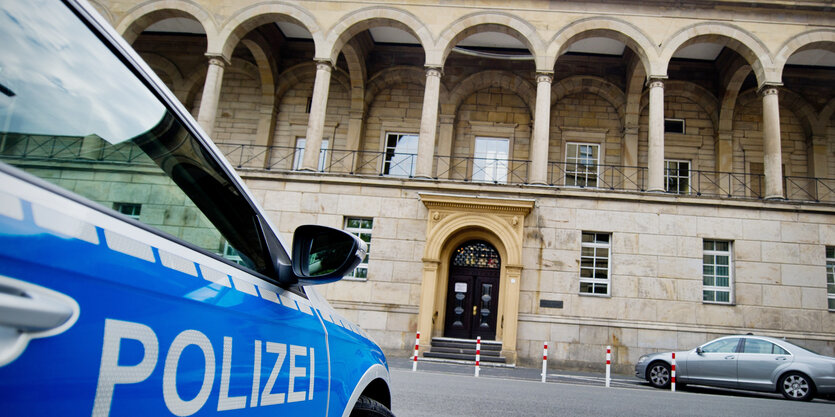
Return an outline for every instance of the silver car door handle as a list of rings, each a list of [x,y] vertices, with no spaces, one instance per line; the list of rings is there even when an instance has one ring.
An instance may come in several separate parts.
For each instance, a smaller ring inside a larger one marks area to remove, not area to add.
[[[784,357],[776,357],[775,360],[778,360],[783,361],[788,360]]]
[[[724,359],[728,360],[733,359],[736,357],[733,355],[728,355],[727,357],[726,355]]]
[[[0,325],[11,327],[23,331],[44,331],[60,326],[69,320],[73,313],[71,306],[63,304],[60,300],[20,291],[15,291],[11,288],[5,287],[0,287]]]

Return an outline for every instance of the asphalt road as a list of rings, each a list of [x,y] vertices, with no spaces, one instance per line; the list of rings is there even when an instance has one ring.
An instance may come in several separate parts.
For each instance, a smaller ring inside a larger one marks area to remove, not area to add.
[[[393,364],[391,371],[393,395],[392,411],[399,417],[444,416],[651,416],[782,416],[835,416],[835,402],[820,400],[804,403],[785,400],[778,395],[688,387],[686,391],[671,392],[654,389],[638,380],[624,375],[614,375],[611,389],[604,386],[602,375],[557,373],[550,372],[547,383],[539,383],[539,370],[483,368],[479,379],[472,376],[472,366],[421,363],[417,372],[402,364]]]

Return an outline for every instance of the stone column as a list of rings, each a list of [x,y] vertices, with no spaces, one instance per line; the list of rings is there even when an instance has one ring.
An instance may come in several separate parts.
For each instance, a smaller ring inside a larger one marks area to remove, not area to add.
[[[809,152],[809,176],[817,178],[828,178],[827,155],[828,148],[826,136],[820,135],[812,135],[811,144]]]
[[[361,110],[351,110],[349,116],[349,120],[347,136],[347,151],[352,152],[351,158],[346,158],[345,161],[349,161],[352,165],[349,167],[342,167],[345,168],[349,168],[351,173],[355,171],[359,160],[359,153],[361,140],[363,132],[363,128],[364,112]]]
[[[437,276],[440,262],[436,260],[423,259],[423,273],[419,306],[417,329],[421,334],[424,341],[430,341],[432,336],[435,304],[435,298],[436,288],[438,280]],[[420,351],[428,350],[428,343],[421,343]]]
[[[763,102],[763,124],[764,158],[765,192],[764,198],[769,199],[779,199],[783,198],[783,180],[781,146],[779,113],[778,90],[777,86],[773,85],[766,85],[761,88],[760,92]]]
[[[332,67],[331,61],[325,60],[318,60],[316,67],[316,73],[306,136],[305,150],[301,168],[304,171],[318,171],[318,163],[319,159],[324,126]]]
[[[208,68],[197,119],[198,122],[209,137],[211,137],[213,133],[218,105],[220,96],[224,70],[227,61],[220,55],[206,54],[209,59]]]
[[[503,317],[501,321],[502,329],[502,355],[506,357],[510,363],[516,363],[519,301],[521,282],[521,275],[523,268],[521,265],[505,265],[506,281],[506,285],[504,289],[505,299],[504,297]]]
[[[537,92],[533,135],[531,147],[531,169],[529,180],[530,184],[540,184],[545,185],[548,181],[547,174],[548,168],[550,121],[550,100],[551,92],[552,74],[548,73],[538,73],[536,78],[537,84]]]
[[[648,148],[648,174],[647,191],[665,192],[664,179],[664,87],[663,80],[658,78],[654,78],[649,80],[649,111]]]
[[[455,115],[450,115],[440,114],[440,129],[438,133],[438,144],[439,154],[436,178],[446,179],[450,179],[450,168],[452,163],[454,127]]]
[[[440,87],[440,80],[442,73],[442,68],[436,67],[426,67],[426,80],[418,147],[418,153],[415,174],[416,178],[432,178],[432,166],[436,136]]]
[[[638,142],[639,130],[638,126],[627,124],[622,133],[623,137],[622,150],[622,164],[625,166],[624,171],[624,188],[634,190],[639,190],[642,184],[637,168],[638,164]]]

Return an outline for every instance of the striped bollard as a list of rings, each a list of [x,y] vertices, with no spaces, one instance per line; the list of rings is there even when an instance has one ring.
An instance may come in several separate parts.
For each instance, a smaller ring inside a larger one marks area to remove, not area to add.
[[[419,330],[416,334],[415,348],[414,350],[413,363],[412,372],[416,371],[417,367],[418,356],[419,344],[420,333]]]
[[[672,355],[671,376],[671,391],[674,392],[676,391],[676,365],[675,352],[673,352]]]
[[[605,381],[605,385],[606,387],[610,387],[610,383],[611,377],[610,379],[611,372],[610,374],[611,360],[611,346],[607,346],[606,355]]]
[[[542,371],[541,376],[541,382],[546,382],[547,368],[547,360],[548,346],[547,342],[548,341],[544,342],[543,357]]]
[[[480,354],[481,340],[481,336],[477,337],[476,351],[475,368],[475,377],[479,377],[480,371]]]

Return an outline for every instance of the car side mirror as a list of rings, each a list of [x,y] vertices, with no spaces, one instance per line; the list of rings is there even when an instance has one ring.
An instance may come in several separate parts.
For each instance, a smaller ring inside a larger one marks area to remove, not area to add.
[[[310,285],[321,284],[336,281],[348,274],[365,258],[367,251],[367,244],[353,235],[338,229],[315,225],[304,225],[297,228],[293,237],[292,270],[300,285]]]
[[[702,351],[701,347],[697,347],[695,350],[695,351],[698,355],[702,355],[703,351]]]

